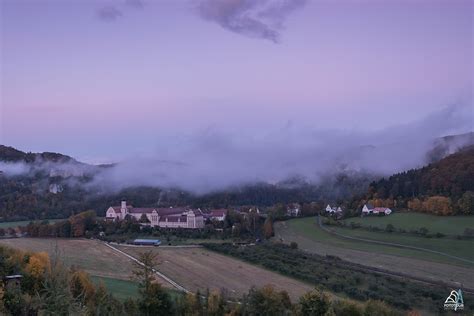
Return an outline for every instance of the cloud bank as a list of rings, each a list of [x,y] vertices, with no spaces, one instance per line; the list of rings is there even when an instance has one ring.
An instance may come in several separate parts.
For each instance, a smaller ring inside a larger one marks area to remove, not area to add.
[[[282,128],[255,134],[246,133],[245,129],[234,131],[216,128],[210,128],[174,139],[173,146],[165,145],[146,155],[134,155],[109,167],[97,167],[76,162],[54,163],[50,161],[38,160],[32,165],[23,163],[0,163],[0,170],[8,177],[42,170],[47,172],[53,179],[62,178],[71,183],[78,183],[75,178],[94,174],[93,180],[87,184],[90,189],[115,192],[128,187],[139,186],[153,186],[178,188],[200,194],[258,182],[277,183],[295,177],[314,183],[341,172],[352,174],[359,172],[382,176],[422,166],[430,162],[430,158],[427,154],[440,144],[444,146],[443,153],[450,153],[467,144],[474,144],[474,132],[446,143],[438,137],[473,131],[472,118],[472,106],[451,106],[429,115],[423,119],[371,132],[360,130],[324,130],[292,124],[288,124]]]
[[[306,0],[285,0],[273,1],[263,0],[259,1],[253,0],[203,0],[198,6],[199,15],[204,19],[216,23],[225,29],[235,33],[250,37],[265,39],[277,43],[280,41],[282,29],[286,20],[291,13],[305,5]]]
[[[95,184],[117,190],[130,186],[146,185],[152,186],[177,187],[197,193],[204,193],[238,185],[254,183],[260,181],[274,183],[293,177],[303,177],[309,181],[317,183],[322,177],[342,171],[354,171],[367,172],[378,175],[386,175],[421,166],[429,162],[428,152],[434,148],[436,138],[446,135],[472,131],[472,118],[468,115],[470,110],[465,107],[449,107],[430,115],[422,120],[386,128],[375,132],[331,130],[320,130],[290,124],[278,130],[268,131],[259,135],[246,135],[245,131],[231,132],[222,129],[210,128],[184,138],[173,146],[162,147],[155,152],[138,157],[134,156],[102,171],[95,179]],[[472,135],[451,146],[458,147],[474,141]],[[456,148],[449,148],[451,152]]]

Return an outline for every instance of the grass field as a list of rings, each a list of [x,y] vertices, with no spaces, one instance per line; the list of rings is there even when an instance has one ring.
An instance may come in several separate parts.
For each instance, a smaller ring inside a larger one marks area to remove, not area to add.
[[[348,236],[386,242],[396,243],[409,246],[420,247],[436,251],[440,251],[451,255],[474,261],[474,240],[460,240],[448,238],[429,238],[410,235],[397,233],[377,232],[370,231],[359,229],[329,227],[335,231]]]
[[[438,216],[426,214],[414,213],[395,213],[391,215],[379,217],[380,216],[355,217],[344,220],[345,223],[349,225],[352,222],[357,223],[365,227],[372,226],[385,229],[388,224],[392,225],[397,229],[401,228],[407,231],[413,230],[417,230],[422,227],[427,228],[430,233],[440,233],[453,236],[462,235],[466,228],[474,228],[474,216]]]
[[[440,280],[452,282],[460,282],[470,287],[474,287],[474,266],[469,264],[439,255],[420,251],[373,244],[345,239],[335,236],[319,228],[316,218],[303,218],[275,223],[275,239],[287,242],[294,241],[298,243],[299,247],[304,250],[324,255],[334,255],[356,263],[383,268],[403,273],[410,273],[416,276],[428,277],[434,280]],[[461,257],[473,257],[472,242],[468,244],[463,243],[457,244],[458,240],[448,239],[442,242],[441,247],[447,247],[448,242],[453,242],[453,248],[460,247],[455,253],[461,253]],[[428,240],[412,240],[408,242],[431,242],[430,246],[435,248],[440,239],[430,239]],[[388,234],[381,236],[372,235],[371,238],[385,238],[389,241],[396,242],[389,239],[393,236]],[[352,230],[352,234],[358,234],[358,230]],[[344,229],[344,233],[351,229]],[[417,239],[426,239],[421,237]]]
[[[6,222],[0,222],[0,228],[2,228],[4,229],[12,227],[12,228],[21,227],[27,226],[30,222],[33,222],[30,220],[26,221],[22,221]],[[53,223],[61,220],[59,219],[50,219],[46,221],[50,222],[48,223]],[[34,222],[41,222],[44,220],[37,220],[39,221],[32,221]]]
[[[137,298],[139,294],[138,291],[138,285],[136,282],[129,280],[121,280],[112,278],[104,277],[92,276],[91,279],[96,285],[102,282],[110,293],[112,293],[117,299],[124,300],[128,298]]]
[[[160,264],[158,270],[189,290],[194,291],[199,290],[203,292],[208,288],[212,290],[226,289],[230,297],[239,298],[253,286],[261,287],[268,284],[272,284],[276,288],[280,290],[287,290],[293,300],[295,300],[314,287],[307,284],[278,274],[236,259],[209,251],[203,248],[161,248],[148,248],[157,253]],[[137,257],[139,253],[144,250],[143,248],[123,246],[118,246],[119,249],[133,256]]]

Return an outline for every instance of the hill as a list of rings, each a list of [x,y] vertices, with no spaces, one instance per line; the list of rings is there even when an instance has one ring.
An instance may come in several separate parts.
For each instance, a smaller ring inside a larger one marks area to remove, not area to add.
[[[367,201],[377,206],[384,206],[442,215],[462,214],[467,215],[474,214],[474,146],[469,146],[436,162],[419,169],[414,169],[393,175],[387,179],[383,178],[370,184],[367,194],[361,199],[357,200],[359,206]]]

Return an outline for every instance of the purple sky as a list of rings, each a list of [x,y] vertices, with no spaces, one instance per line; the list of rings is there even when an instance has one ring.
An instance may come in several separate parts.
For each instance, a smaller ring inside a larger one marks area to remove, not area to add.
[[[335,1],[259,2],[257,6],[248,0],[230,1],[207,0],[198,5],[198,1],[165,1],[1,0],[0,143],[31,151],[58,151],[91,162],[114,161],[131,155],[174,146],[186,135],[214,128],[257,135],[293,124],[306,128],[368,131],[419,120],[453,103],[469,107],[468,115],[472,115],[473,67],[473,2],[460,0],[392,1]]]

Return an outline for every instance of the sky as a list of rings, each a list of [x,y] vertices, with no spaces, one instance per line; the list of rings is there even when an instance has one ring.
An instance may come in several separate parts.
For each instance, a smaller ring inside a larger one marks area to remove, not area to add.
[[[346,138],[346,142],[357,139],[363,144],[382,142],[376,135],[383,135],[386,141],[394,141],[389,135],[409,138],[419,133],[432,137],[474,130],[473,108],[473,37],[474,3],[466,0],[319,1],[287,0],[272,1],[230,0],[177,1],[127,0],[0,0],[1,17],[0,112],[0,143],[28,151],[53,151],[68,154],[86,162],[96,163],[120,161],[138,155],[166,159],[195,152],[196,146],[205,149],[210,137],[213,143],[247,143],[233,148],[232,157],[242,157],[258,152],[259,156],[275,155],[286,147],[304,147],[343,135],[366,135]],[[440,117],[446,121],[428,127],[418,124],[451,112],[455,109],[456,114]],[[396,133],[405,126],[419,126],[400,136]],[[196,156],[205,157],[214,154],[212,150]]]

